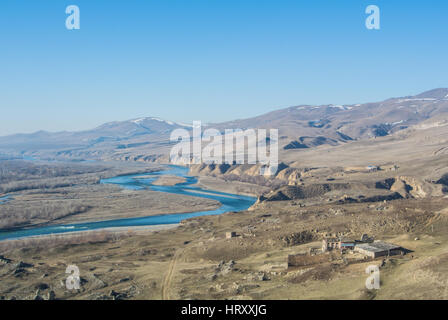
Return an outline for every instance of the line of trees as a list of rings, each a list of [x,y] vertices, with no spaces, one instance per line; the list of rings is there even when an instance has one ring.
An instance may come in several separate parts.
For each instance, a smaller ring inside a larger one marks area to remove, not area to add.
[[[0,193],[5,193],[36,189],[51,189],[72,186],[78,184],[95,184],[99,182],[101,174],[109,169],[103,166],[71,164],[38,164],[22,161],[0,161]]]
[[[44,164],[13,160],[9,160],[7,161],[0,161],[0,182],[1,184],[15,181],[47,178],[65,177],[77,175],[81,175],[91,173],[98,173],[108,170],[106,167],[98,165],[63,164],[58,163],[52,164]]]
[[[38,206],[28,205],[27,207],[25,203],[18,205],[2,204],[0,212],[0,229],[5,229],[32,224],[34,219],[49,221],[55,220],[75,214],[83,213],[89,210],[90,207],[80,204],[79,201],[70,201],[66,200],[64,201],[41,201]]]
[[[113,241],[118,241],[124,238],[135,236],[135,232],[131,230],[124,232],[117,232],[101,230],[96,231],[92,231],[80,232],[72,234],[68,233],[64,234],[56,234],[39,237],[31,237],[22,239],[1,241],[0,244],[0,253],[3,253],[20,248],[44,248],[46,249],[61,246],[88,243],[97,243]]]

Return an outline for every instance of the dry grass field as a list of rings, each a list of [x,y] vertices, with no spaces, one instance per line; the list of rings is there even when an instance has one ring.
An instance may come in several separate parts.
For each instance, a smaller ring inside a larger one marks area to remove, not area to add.
[[[230,166],[224,169],[213,166],[191,167],[191,174],[199,176],[197,186],[206,189],[260,196],[250,210],[189,219],[168,229],[136,228],[90,232],[0,242],[0,298],[11,299],[448,299],[448,215],[446,133],[448,126],[431,122],[421,124],[389,135],[332,146],[319,146],[307,149],[284,150],[280,153],[281,169],[271,181],[256,175],[258,168],[247,166]],[[13,197],[0,205],[0,221],[8,226],[64,223],[212,209],[218,206],[216,201],[144,190],[136,191],[122,189],[117,186],[99,184],[97,179],[129,173],[140,173],[158,169],[160,165],[145,162],[125,161],[116,163],[104,163],[69,171],[35,168],[42,178],[9,174],[8,182],[0,184]],[[339,236],[359,240],[363,234],[406,248],[407,254],[371,260],[355,253],[310,255],[320,249],[322,238]],[[68,290],[65,285],[67,265],[79,266],[82,284],[79,290]],[[381,287],[377,290],[366,290],[366,267],[377,264],[380,268]],[[288,255],[310,254],[308,265],[288,268]],[[157,184],[170,185],[185,181],[174,177],[162,177]],[[236,232],[236,237],[226,238],[226,232]]]
[[[448,265],[448,218],[446,210],[448,199],[438,198],[430,201],[412,200],[398,200],[387,204],[391,209],[380,209],[385,204],[359,204],[341,205],[344,214],[335,214],[333,205],[298,207],[290,202],[269,204],[266,208],[251,211],[190,219],[176,228],[168,230],[147,230],[106,239],[89,235],[87,239],[70,244],[58,244],[58,240],[44,248],[36,245],[2,251],[4,263],[0,263],[1,292],[4,298],[33,299],[37,297],[46,298],[52,290],[56,298],[65,299],[302,299],[379,299],[446,298],[446,269]],[[386,258],[381,270],[381,289],[370,291],[365,289],[365,268],[372,264],[382,265],[383,259],[349,262],[353,255],[329,257],[327,262],[301,268],[287,268],[288,254],[307,253],[310,247],[318,248],[323,234],[337,233],[356,238],[365,233],[402,246],[412,251],[406,255]],[[81,270],[81,289],[76,292],[65,289],[65,268],[70,264],[76,264]],[[237,232],[237,237],[227,240],[224,233],[231,230]]]
[[[0,229],[51,224],[60,224],[108,220],[132,217],[140,217],[170,213],[183,213],[198,210],[212,210],[218,207],[219,203],[212,200],[195,197],[176,195],[148,190],[127,190],[115,185],[99,184],[100,179],[125,174],[149,172],[160,169],[161,165],[145,164],[130,164],[110,163],[99,165],[64,165],[31,165],[32,170],[40,172],[45,168],[52,168],[55,173],[49,178],[45,177],[41,179],[34,177],[30,174],[24,175],[25,167],[31,172],[30,165],[25,162],[15,165],[13,170],[9,170],[11,176],[16,176],[12,173],[21,172],[23,177],[8,183],[5,185],[17,184],[29,186],[18,191],[7,193],[11,198],[0,206]],[[52,185],[43,186],[35,182],[43,180]],[[68,182],[61,184],[52,184],[55,180]],[[84,171],[90,171],[87,175]],[[0,187],[6,184],[0,183]],[[78,166],[78,171],[74,172]]]

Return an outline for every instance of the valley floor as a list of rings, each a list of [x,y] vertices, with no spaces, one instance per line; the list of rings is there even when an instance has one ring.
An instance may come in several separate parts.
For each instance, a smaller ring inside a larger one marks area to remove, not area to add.
[[[323,205],[300,207],[290,201],[267,204],[263,209],[190,219],[174,229],[133,233],[105,240],[85,239],[76,243],[61,244],[35,241],[32,246],[1,250],[3,256],[0,263],[0,297],[23,299],[46,298],[54,295],[58,299],[323,299],[447,299],[448,239],[448,199],[441,197],[429,200],[408,199],[372,204]],[[352,256],[334,256],[325,262],[303,268],[287,268],[288,254],[307,253],[310,247],[320,248],[320,239],[327,233],[336,233],[359,239],[363,232],[411,250],[407,255],[369,261],[347,262]],[[372,264],[381,265],[381,288],[377,290],[365,290],[366,267]],[[72,291],[65,288],[66,267],[73,264],[79,267],[81,275],[81,290]],[[238,237],[226,239],[225,232],[235,231]]]
[[[85,165],[81,167],[64,163],[50,166],[54,171],[55,166],[65,166],[57,176],[52,176],[47,178],[41,177],[26,176],[26,169],[31,164],[18,162],[13,172],[25,172],[25,177],[19,180],[4,184],[0,183],[0,189],[14,186],[14,190],[7,193],[8,197],[7,201],[0,204],[0,229],[6,230],[15,228],[62,224],[67,224],[151,216],[165,214],[185,213],[203,210],[213,210],[221,206],[218,201],[196,197],[177,195],[149,190],[129,190],[117,185],[103,184],[99,183],[102,178],[119,175],[144,173],[162,169],[162,165],[146,164],[136,164],[106,163],[99,165]],[[158,181],[160,185],[166,184],[170,185],[182,182],[180,178],[161,177]],[[47,168],[48,163],[32,165],[38,168]],[[81,169],[89,172],[80,174]]]

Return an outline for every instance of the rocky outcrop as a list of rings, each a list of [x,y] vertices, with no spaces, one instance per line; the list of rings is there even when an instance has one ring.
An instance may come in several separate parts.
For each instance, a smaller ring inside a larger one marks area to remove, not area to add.
[[[245,182],[276,188],[282,185],[302,185],[303,181],[302,178],[309,177],[314,169],[310,168],[293,168],[283,163],[280,163],[277,172],[272,176],[264,176],[260,174],[261,165],[233,164],[235,165],[223,164],[199,164],[190,166],[190,174],[192,175],[217,177],[225,180]]]
[[[386,189],[399,194],[404,198],[424,198],[430,196],[439,196],[443,194],[443,187],[437,185],[438,182],[435,184],[412,177],[408,176],[397,176],[394,178],[389,178],[385,180],[376,183],[376,188],[382,189]]]
[[[395,179],[395,181],[392,185],[389,190],[398,193],[404,198],[410,198],[411,196],[409,192],[412,190],[412,187],[409,185],[403,180],[399,179]]]
[[[221,261],[218,265],[215,271],[215,273],[226,274],[230,273],[235,270],[235,264],[236,264],[234,260],[231,260],[227,262],[223,261]]]
[[[7,258],[2,255],[0,255],[0,263],[3,264],[7,264],[11,263],[12,260]]]
[[[316,239],[316,235],[310,231],[304,230],[304,231],[293,233],[289,235],[281,237],[281,239],[283,242],[285,246],[292,246],[301,244],[312,241],[312,240]]]
[[[217,177],[226,181],[235,181],[249,183],[272,188],[276,188],[282,185],[286,185],[288,180],[283,180],[278,178],[279,173],[288,168],[284,163],[279,164],[277,172],[273,175],[263,175],[261,170],[263,166],[259,165],[237,164],[232,165],[226,164],[203,164],[191,165],[189,174],[197,176],[208,176]]]
[[[448,192],[448,174],[443,175],[437,182],[436,180],[436,184],[442,185],[442,191],[444,192]]]
[[[338,145],[338,140],[323,136],[318,136],[314,137],[310,136],[303,136],[298,139],[299,140],[294,140],[289,143],[283,147],[284,150],[297,149],[302,149],[311,148],[323,145],[331,145],[333,146]],[[342,137],[347,137],[349,136],[342,135],[339,133],[337,134],[342,141],[347,140]]]
[[[349,189],[349,184],[336,184],[314,184],[306,186],[285,186],[273,191],[267,195],[259,197],[259,202],[268,201],[275,201],[296,200],[307,199],[322,196],[331,191],[336,190],[340,190]]]
[[[442,184],[446,186],[448,186],[448,174],[444,174],[436,183],[438,184]]]
[[[396,192],[393,193],[388,195],[376,195],[369,197],[363,198],[358,200],[357,202],[363,202],[361,203],[370,202],[379,202],[396,200],[404,198],[403,197],[400,193]]]
[[[283,147],[284,150],[297,149],[303,149],[310,148],[305,144],[301,143],[297,141],[292,141]]]

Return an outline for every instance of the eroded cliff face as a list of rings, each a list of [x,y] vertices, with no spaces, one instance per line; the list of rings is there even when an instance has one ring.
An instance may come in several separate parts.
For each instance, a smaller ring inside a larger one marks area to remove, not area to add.
[[[303,181],[302,178],[310,176],[311,168],[292,168],[283,163],[280,163],[277,171],[274,175],[270,176],[260,174],[261,165],[250,165],[244,164],[240,165],[218,164],[199,164],[190,166],[190,175],[201,175],[219,177],[227,180],[231,180],[254,183],[262,185],[274,186],[283,185],[302,185]]]
[[[376,183],[381,185],[385,188],[393,192],[399,193],[403,198],[425,198],[431,196],[443,196],[443,185],[437,184],[421,179],[415,177],[407,176],[396,176],[395,178],[391,178],[381,182]]]
[[[387,176],[391,171],[380,170],[380,172],[347,173],[343,168],[293,168],[282,163],[274,176],[269,177],[260,175],[260,165],[231,165],[227,164],[215,165],[194,165],[190,167],[190,174],[197,175],[213,176],[228,181],[241,181],[269,187],[271,191],[260,195],[252,209],[262,207],[268,202],[277,201],[299,201],[301,205],[309,205],[321,203],[352,203],[381,202],[402,199],[420,199],[435,196],[443,196],[446,185],[406,175],[391,177],[381,180],[377,178]],[[350,174],[353,178],[347,178]]]

